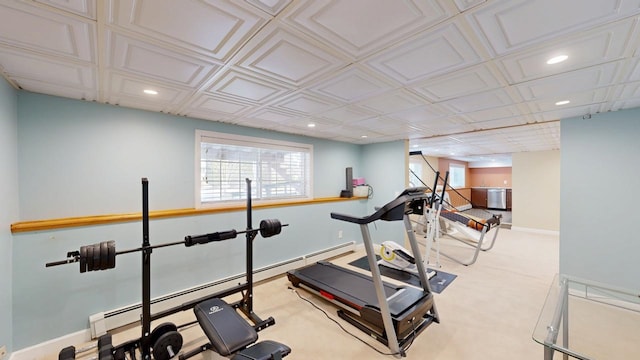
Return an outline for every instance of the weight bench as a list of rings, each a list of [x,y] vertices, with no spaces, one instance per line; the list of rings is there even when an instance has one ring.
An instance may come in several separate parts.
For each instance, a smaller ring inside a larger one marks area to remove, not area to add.
[[[231,306],[219,298],[214,298],[202,302],[194,306],[195,315],[200,325],[215,351],[223,356],[234,355],[231,360],[279,360],[289,354],[291,350],[288,346],[274,341],[267,340],[256,343],[258,335],[255,329]]]

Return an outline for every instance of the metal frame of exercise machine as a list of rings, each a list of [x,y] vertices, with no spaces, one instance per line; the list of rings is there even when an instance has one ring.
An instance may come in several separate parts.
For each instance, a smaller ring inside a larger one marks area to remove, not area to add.
[[[426,230],[425,258],[428,264],[433,244],[435,243],[436,249],[435,248],[436,256],[436,267],[441,268],[440,259],[440,244],[439,240],[440,234],[440,221],[439,221],[445,195],[446,186],[450,172],[447,171],[444,180],[444,185],[440,196],[436,195],[437,183],[440,177],[439,171],[437,171],[434,181],[434,185],[431,190],[432,192],[428,202],[428,206],[425,210],[423,217],[425,218]]]
[[[246,178],[247,190],[247,229],[243,231],[232,230],[192,236],[186,236],[184,241],[163,244],[152,246],[149,239],[148,179],[142,178],[142,216],[143,234],[142,247],[118,252],[104,245],[105,253],[95,254],[95,260],[85,260],[83,249],[67,253],[67,260],[47,263],[47,267],[80,262],[80,272],[85,272],[87,265],[89,270],[104,270],[111,267],[100,268],[99,264],[112,263],[115,268],[115,256],[138,251],[142,252],[142,292],[141,337],[110,348],[111,356],[101,353],[100,360],[123,360],[128,353],[131,359],[136,360],[136,351],[140,352],[142,359],[147,360],[152,358],[162,360],[173,358],[179,351],[182,345],[182,338],[177,329],[195,324],[197,320],[177,327],[171,323],[164,323],[151,330],[151,322],[179,312],[188,310],[205,301],[217,298],[222,298],[238,293],[242,293],[242,299],[229,305],[234,309],[241,311],[252,324],[253,329],[257,332],[275,324],[273,317],[262,320],[253,310],[253,241],[259,232],[264,238],[280,233],[281,226],[278,220],[262,220],[260,229],[252,229],[251,181]],[[231,239],[242,233],[246,234],[246,282],[235,286],[154,314],[151,313],[151,256],[153,249],[182,244],[190,246]],[[212,343],[207,343],[179,356],[180,360],[186,359],[212,348]],[[96,266],[88,266],[88,261]],[[108,253],[109,259],[104,258]]]
[[[466,266],[471,265],[476,262],[480,251],[488,251],[494,246],[500,227],[500,222],[499,218],[494,217],[490,219],[485,223],[477,222],[477,226],[482,226],[482,230],[476,230],[466,225],[452,219],[447,218],[447,213],[440,212],[440,217],[445,223],[451,226],[461,233],[463,233],[470,237],[475,237],[477,232],[478,239],[465,239],[446,232],[440,228],[440,238],[444,235],[460,242],[474,249],[472,257],[466,261],[441,251],[440,254],[458,263]],[[494,230],[490,245],[486,248],[482,247],[485,236],[492,230]],[[473,221],[474,220],[460,214],[456,215],[461,216]]]
[[[455,209],[456,208],[445,200],[445,196],[447,184],[447,179],[444,179],[444,184],[438,212],[438,218],[458,231],[466,235],[470,239],[465,239],[445,232],[439,223],[433,227],[439,229],[433,239],[437,246],[437,256],[441,255],[453,261],[466,266],[471,265],[476,262],[480,251],[488,251],[494,246],[500,226],[500,217],[487,211],[493,216],[484,223],[479,222],[476,220],[460,214],[456,214],[456,216],[463,217],[474,222],[475,227],[482,226],[481,230],[474,229],[452,219],[448,218],[450,213],[442,210],[443,202]],[[443,234],[466,245],[475,249],[470,260],[464,260],[439,250],[439,240]],[[434,169],[424,156],[421,151],[411,151],[408,155],[420,155],[424,161],[435,173],[435,182],[433,190],[435,192],[437,182],[440,178],[440,172]],[[485,235],[494,228],[496,228],[488,247],[483,247],[484,239]],[[411,172],[423,185],[428,186],[412,170]],[[469,202],[471,202],[455,189],[450,189]],[[429,248],[429,239],[427,239],[427,245]]]
[[[358,217],[331,212],[331,218],[357,224],[360,227],[372,277],[367,276],[335,265],[322,262],[300,269],[289,271],[287,276],[294,286],[302,286],[344,308],[346,311],[339,310],[338,314],[342,318],[387,346],[395,356],[405,356],[406,348],[418,334],[434,321],[439,323],[440,319],[435,304],[421,253],[409,216],[411,214],[421,214],[428,196],[425,192],[426,187],[407,189],[395,199],[368,216]],[[378,220],[391,221],[403,221],[415,259],[422,289],[410,287],[396,287],[382,281],[374,247],[368,225]],[[376,304],[354,304],[359,298],[359,294],[348,294],[345,289],[352,291],[359,286],[348,287],[349,283],[359,283],[369,281],[368,291],[373,285]],[[402,317],[392,318],[392,305],[395,313],[399,313]],[[332,270],[328,276],[323,268],[327,267]],[[339,283],[348,285],[347,286],[338,288]],[[397,290],[388,296],[387,291]],[[314,278],[314,274],[319,274],[319,278]],[[332,282],[337,287],[332,287]],[[398,306],[402,311],[397,311]]]

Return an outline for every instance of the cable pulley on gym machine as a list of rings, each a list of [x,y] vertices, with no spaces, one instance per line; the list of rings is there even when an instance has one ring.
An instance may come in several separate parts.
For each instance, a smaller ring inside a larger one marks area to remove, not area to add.
[[[264,239],[281,233],[281,228],[289,224],[281,224],[278,219],[265,219],[260,222],[260,227],[257,229],[250,229],[241,231],[231,230],[199,235],[186,236],[183,241],[162,244],[120,251],[116,251],[115,246],[115,241],[104,241],[97,244],[82,246],[79,251],[68,252],[66,260],[47,263],[46,267],[62,265],[72,263],[79,262],[80,272],[103,270],[115,268],[116,263],[115,256],[129,253],[142,251],[146,249],[153,249],[183,244],[187,247],[211,242],[220,241],[236,238],[238,234],[246,234],[253,239],[259,233]]]

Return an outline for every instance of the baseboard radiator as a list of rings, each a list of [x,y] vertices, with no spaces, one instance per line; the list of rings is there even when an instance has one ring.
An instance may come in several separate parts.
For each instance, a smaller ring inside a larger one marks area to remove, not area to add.
[[[179,306],[185,303],[214,294],[234,286],[243,281],[246,274],[242,273],[212,282],[190,288],[156,298],[151,300],[151,312],[155,313]],[[254,283],[284,274],[288,271],[322,260],[352,252],[356,250],[356,243],[352,241],[312,253],[260,268],[254,270]],[[91,315],[89,319],[90,325],[91,337],[96,338],[111,330],[140,321],[141,315],[141,302],[124,307]]]

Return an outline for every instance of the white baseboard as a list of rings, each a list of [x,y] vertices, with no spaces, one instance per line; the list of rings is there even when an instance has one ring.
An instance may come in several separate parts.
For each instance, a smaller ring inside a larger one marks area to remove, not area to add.
[[[13,352],[8,360],[31,360],[49,357],[71,344],[79,344],[95,339],[111,330],[140,321],[141,311],[141,304],[137,303],[129,306],[94,314],[89,317],[90,328],[86,329],[22,349]],[[179,306],[189,302],[230,288],[236,285],[246,277],[244,273],[176,292],[152,299],[152,314]],[[254,283],[284,274],[288,271],[295,269],[326,259],[356,251],[358,247],[354,241],[348,242],[292,259],[284,261],[260,268],[254,270]]]
[[[511,230],[516,231],[533,233],[546,235],[559,236],[559,231],[551,230],[539,229],[531,228],[519,227],[511,225]]]
[[[62,349],[72,344],[80,344],[91,340],[91,333],[89,329],[85,329],[74,333],[69,334],[38,344],[12,352],[12,353],[8,360],[28,360],[50,358],[52,354],[56,354]]]

